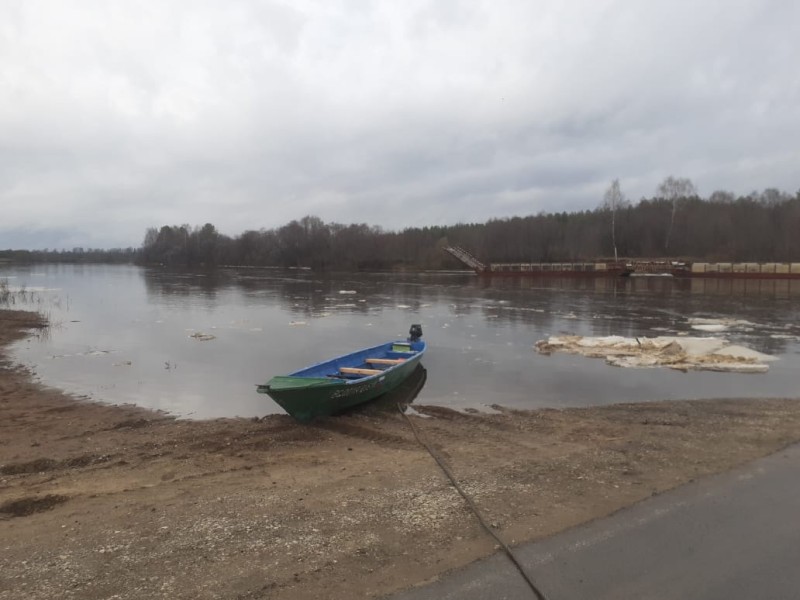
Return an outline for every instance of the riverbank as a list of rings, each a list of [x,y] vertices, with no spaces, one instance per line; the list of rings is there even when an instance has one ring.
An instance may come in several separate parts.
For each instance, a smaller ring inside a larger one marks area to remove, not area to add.
[[[308,426],[279,415],[257,420],[184,421],[130,406],[117,407],[79,401],[35,383],[29,374],[3,361],[0,375],[0,598],[241,598],[371,598],[419,583],[493,552],[495,548],[396,410],[380,405]],[[800,440],[800,401],[749,399],[628,404],[585,409],[525,411],[504,410],[492,415],[463,414],[436,407],[415,407],[428,418],[412,417],[504,539],[511,544],[536,539],[609,513],[703,475],[725,470]],[[33,313],[0,310],[0,348],[45,325]]]

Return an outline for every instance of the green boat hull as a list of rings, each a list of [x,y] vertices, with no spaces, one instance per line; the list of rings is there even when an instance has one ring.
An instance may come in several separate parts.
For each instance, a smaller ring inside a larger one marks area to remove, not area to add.
[[[418,354],[408,359],[400,365],[375,376],[349,382],[338,379],[285,376],[277,376],[257,388],[258,392],[267,394],[289,414],[300,422],[307,422],[316,418],[335,414],[357,405],[367,402],[395,389],[415,370],[423,354]]]

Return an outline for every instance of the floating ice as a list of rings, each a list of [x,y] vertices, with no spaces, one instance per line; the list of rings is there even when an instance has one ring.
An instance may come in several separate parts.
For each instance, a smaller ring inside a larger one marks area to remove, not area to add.
[[[605,359],[608,364],[621,367],[665,367],[678,370],[701,370],[752,373],[763,373],[768,371],[768,363],[776,358],[739,345],[733,345],[723,338],[707,337],[686,337],[670,336],[630,338],[618,336],[590,337],[568,335],[564,336],[552,336],[545,340],[538,341],[535,346],[540,353],[547,354],[558,351]]]
[[[747,327],[755,325],[748,321],[735,319],[715,318],[690,318],[688,321],[692,329],[714,333],[726,331],[732,327]]]
[[[729,326],[724,324],[718,323],[711,323],[707,324],[697,324],[691,325],[692,329],[708,332],[722,332],[728,330]]]
[[[58,359],[76,357],[93,357],[104,356],[109,354],[118,353],[118,350],[105,350],[91,349],[86,351],[73,354],[66,354],[50,355],[49,358],[54,359]]]
[[[208,341],[216,339],[216,335],[208,334],[201,332],[197,332],[187,337],[193,338],[198,341]]]

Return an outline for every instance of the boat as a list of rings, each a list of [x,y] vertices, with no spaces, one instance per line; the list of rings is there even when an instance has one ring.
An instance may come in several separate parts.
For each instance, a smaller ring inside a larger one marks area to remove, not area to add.
[[[422,327],[417,324],[411,326],[408,340],[386,342],[379,345],[359,350],[309,366],[289,374],[272,377],[268,382],[257,387],[257,392],[267,394],[290,415],[301,422],[308,422],[315,418],[334,414],[376,398],[396,388],[415,371],[426,349],[426,342],[422,340]]]

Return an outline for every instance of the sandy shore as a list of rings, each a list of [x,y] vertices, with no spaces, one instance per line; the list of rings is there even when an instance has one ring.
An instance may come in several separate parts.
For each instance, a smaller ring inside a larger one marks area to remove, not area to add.
[[[254,420],[183,421],[133,407],[117,407],[81,402],[32,382],[31,375],[4,362],[0,368],[0,599],[23,598],[239,598],[373,598],[422,582],[495,551],[493,545],[396,410],[385,403],[311,425],[299,425],[283,415]],[[512,545],[545,536],[609,513],[700,476],[730,468],[800,440],[800,400],[722,400],[631,404],[585,409],[500,412],[492,415],[463,414],[432,407],[416,407],[429,418],[412,417],[504,539]],[[0,311],[0,348],[43,325],[33,313]]]

